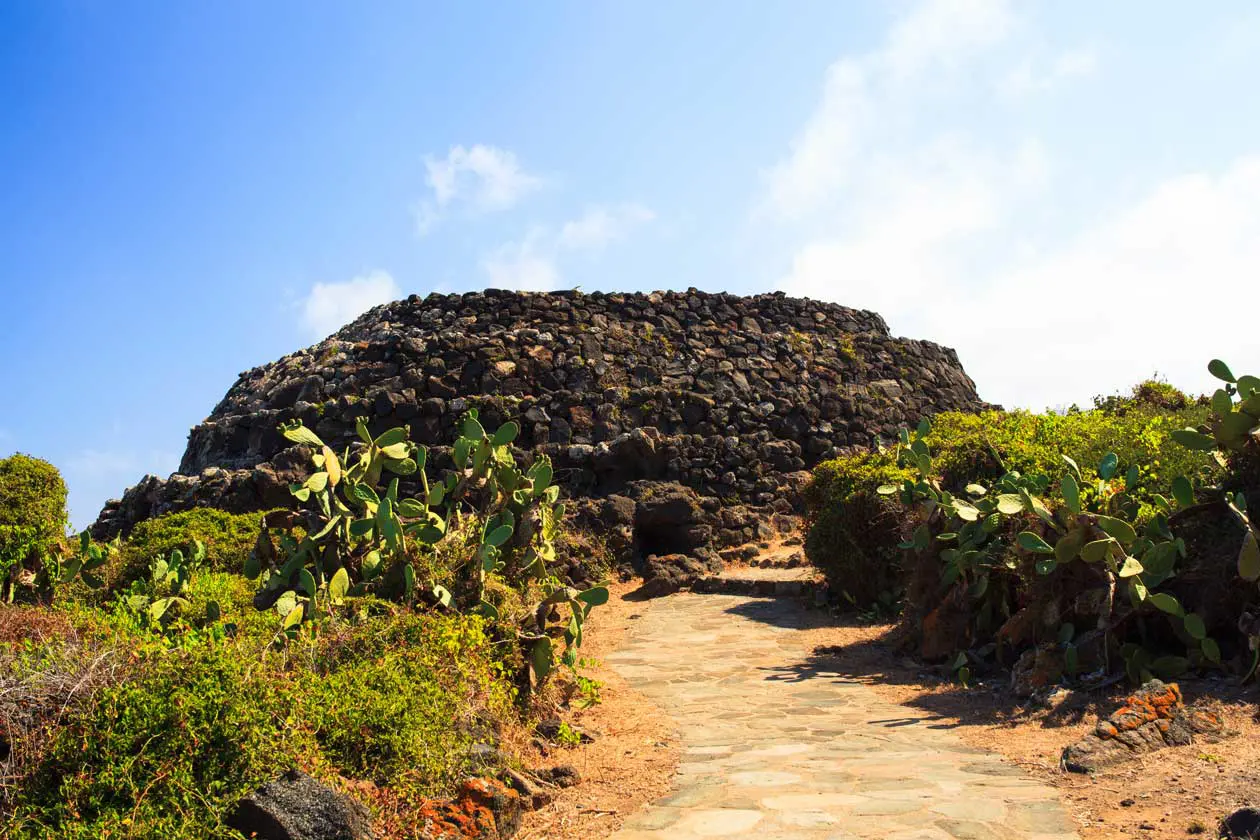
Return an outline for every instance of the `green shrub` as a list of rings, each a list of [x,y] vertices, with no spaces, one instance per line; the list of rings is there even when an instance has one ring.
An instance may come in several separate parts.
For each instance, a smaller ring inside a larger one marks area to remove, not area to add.
[[[556,573],[564,510],[548,459],[540,458],[525,474],[514,468],[509,444],[519,428],[506,423],[490,436],[471,413],[463,420],[454,458],[473,467],[423,486],[423,497],[399,498],[398,482],[380,482],[382,469],[401,475],[422,474],[425,450],[407,442],[405,426],[370,437],[342,459],[321,445],[312,475],[293,493],[298,502],[316,502],[304,511],[238,516],[207,508],[160,517],[138,525],[107,570],[105,589],[80,580],[53,609],[80,633],[85,651],[105,651],[118,665],[86,691],[67,697],[30,756],[0,826],[0,836],[22,840],[102,837],[229,838],[220,818],[246,791],[296,765],[319,777],[369,780],[382,787],[382,808],[415,804],[421,796],[447,793],[471,771],[495,772],[478,745],[500,743],[504,728],[520,724],[519,707],[559,660],[572,667],[586,614],[609,598],[606,588],[573,589]],[[289,425],[285,434],[309,447],[314,433]],[[0,668],[0,701],[9,684]],[[258,592],[239,571],[262,584]]]
[[[0,580],[4,585],[4,599],[12,601],[17,591],[19,578],[23,572],[36,573],[41,572],[43,558],[52,551],[55,543],[64,536],[67,527],[66,486],[56,467],[46,461],[19,453],[0,461]],[[33,575],[26,583],[37,585]]]
[[[138,644],[132,656],[139,660],[121,682],[101,688],[90,702],[73,709],[52,736],[42,765],[21,791],[4,836],[16,839],[94,840],[105,837],[226,838],[237,836],[219,824],[223,814],[238,798],[285,769],[313,756],[313,740],[290,713],[298,702],[295,685],[260,667],[238,646],[205,644],[185,650]]]
[[[447,790],[472,770],[472,745],[480,740],[490,743],[497,740],[484,721],[511,716],[508,682],[495,679],[500,674],[481,620],[475,616],[439,617],[409,614],[370,620],[346,637],[330,642],[316,659],[318,671],[307,674],[300,685],[306,717],[328,761],[346,777],[370,780],[403,795],[431,795]]]
[[[313,641],[305,635],[278,650],[268,645],[276,630],[275,616],[256,612],[250,603],[248,584],[237,575],[209,573],[193,577],[188,596],[194,613],[208,597],[223,605],[223,621],[237,625],[229,637],[189,631],[183,640],[141,630],[120,609],[111,614],[75,603],[62,612],[83,629],[83,644],[110,651],[117,666],[94,678],[95,695],[68,697],[60,722],[46,732],[40,763],[17,790],[7,822],[0,817],[0,836],[17,840],[85,840],[103,837],[155,837],[183,840],[240,838],[218,823],[241,795],[295,765],[321,777],[365,779],[387,786],[403,801],[447,792],[474,767],[473,744],[496,741],[495,731],[515,720],[505,668],[478,617],[389,612],[333,626]],[[23,673],[10,666],[0,686],[62,659],[59,640],[28,648]],[[394,609],[370,599],[362,605],[366,611]],[[79,656],[96,663],[98,655]]]
[[[917,634],[921,655],[932,660],[950,657],[964,684],[973,665],[985,665],[991,656],[1056,639],[1041,653],[1060,657],[1062,672],[1073,675],[1122,659],[1130,679],[1139,684],[1156,675],[1169,680],[1194,667],[1223,666],[1223,648],[1213,632],[1235,633],[1235,621],[1214,622],[1201,597],[1201,586],[1214,576],[1196,568],[1186,540],[1174,533],[1174,523],[1211,507],[1197,506],[1195,487],[1182,476],[1174,481],[1167,496],[1156,496],[1156,511],[1140,522],[1141,507],[1128,491],[1138,483],[1136,466],[1122,479],[1118,456],[1108,452],[1091,471],[1099,478],[1091,494],[1082,485],[1082,471],[1069,460],[1067,474],[1052,487],[1049,476],[1010,472],[995,482],[971,483],[958,495],[942,486],[926,442],[931,426],[924,420],[912,437],[903,431],[898,461],[917,470],[914,480],[880,488],[878,492],[898,499],[919,523],[906,545],[919,573],[909,588],[905,628]],[[1188,599],[1167,585],[1183,572],[1198,578]],[[1198,439],[1199,432],[1179,433],[1177,440]]]
[[[137,581],[99,611],[84,605],[77,613],[104,622],[116,636],[142,637],[176,646],[202,643],[209,636],[233,635],[262,647],[276,634],[277,616],[254,609],[253,601],[254,587],[240,575],[199,569],[193,572],[177,603],[172,605],[158,622],[148,616],[147,608],[152,599],[162,594],[148,581]],[[209,621],[212,609],[219,617]]]
[[[927,441],[942,486],[959,493],[972,481],[988,482],[1012,470],[1027,475],[1046,475],[1056,482],[1069,470],[1061,455],[1072,457],[1081,467],[1087,496],[1098,477],[1095,467],[1107,452],[1117,453],[1122,477],[1132,464],[1138,467],[1136,487],[1126,488],[1140,506],[1139,521],[1145,522],[1152,513],[1155,493],[1167,493],[1171,480],[1180,474],[1208,485],[1219,476],[1219,467],[1207,453],[1189,450],[1172,440],[1170,432],[1202,422],[1210,409],[1191,404],[1170,412],[1137,402],[1123,413],[1101,410],[1073,411],[1063,415],[992,411],[975,414],[950,412],[934,416]],[[903,555],[897,547],[905,535],[905,514],[892,499],[877,497],[874,490],[882,484],[899,484],[911,475],[888,453],[862,453],[822,463],[816,467],[804,498],[812,521],[806,540],[806,555],[826,576],[833,591],[846,594],[862,606],[875,602],[885,591],[898,588]],[[1148,383],[1142,383],[1134,393],[1146,393]]]
[[[297,509],[269,513],[243,573],[262,584],[256,599],[259,609],[282,608],[286,633],[295,634],[302,623],[333,614],[350,599],[371,596],[411,606],[419,603],[482,615],[494,623],[496,633],[529,650],[526,671],[517,676],[522,701],[545,682],[558,660],[571,664],[583,639],[582,627],[590,610],[609,601],[607,587],[573,588],[559,562],[556,545],[564,529],[565,510],[549,456],[537,455],[527,470],[518,469],[511,445],[521,430],[517,421],[504,422],[490,435],[482,425],[476,408],[466,411],[450,454],[456,468],[431,479],[426,470],[428,450],[409,440],[410,426],[393,427],[373,437],[365,417],[355,421],[359,442],[339,456],[299,420],[279,426],[282,436],[310,451],[313,471],[303,482],[289,485]],[[507,584],[531,605],[522,615],[506,617],[486,598],[487,582]],[[400,495],[400,477],[416,475],[420,492],[413,496]],[[284,529],[301,527],[300,541]],[[272,539],[272,528],[282,531],[278,546]]]
[[[1152,378],[1138,383],[1128,395],[1095,396],[1093,400],[1094,408],[1110,413],[1122,415],[1132,410],[1143,409],[1167,412],[1183,410],[1191,406],[1193,401],[1189,396],[1165,381],[1156,378]]]
[[[897,466],[891,455],[880,453],[862,453],[825,462],[816,467],[804,494],[811,522],[805,545],[806,557],[826,575],[830,589],[863,607],[887,598],[887,594],[898,588],[900,573],[901,512],[895,503],[873,492],[880,485],[903,481],[911,475],[910,471]]]
[[[185,552],[195,539],[206,544],[205,567],[210,570],[240,573],[258,535],[263,516],[261,512],[234,514],[214,508],[196,508],[189,510],[160,516],[138,523],[122,545],[116,568],[110,576],[111,588],[128,585],[134,580],[145,577],[154,558],[168,556],[174,548]]]
[[[958,492],[969,482],[996,479],[1008,471],[1046,475],[1056,481],[1068,471],[1062,456],[1067,455],[1080,464],[1087,485],[1098,478],[1095,467],[1108,452],[1115,452],[1124,471],[1134,464],[1140,469],[1138,485],[1128,490],[1142,504],[1148,508],[1154,493],[1166,493],[1168,485],[1179,474],[1211,484],[1219,475],[1219,468],[1207,453],[1189,450],[1172,440],[1170,432],[1200,423],[1209,413],[1206,407],[1192,406],[1172,412],[1136,408],[1120,416],[1099,410],[1072,412],[1063,415],[992,411],[974,415],[952,412],[935,415],[927,442],[943,486]]]

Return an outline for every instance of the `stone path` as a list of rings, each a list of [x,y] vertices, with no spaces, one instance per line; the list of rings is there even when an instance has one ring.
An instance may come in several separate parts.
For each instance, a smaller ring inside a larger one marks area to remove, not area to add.
[[[623,647],[607,659],[627,680],[666,710],[678,724],[684,754],[671,795],[629,818],[614,840],[688,840],[705,837],[748,837],[810,840],[860,838],[892,840],[1071,840],[1077,836],[1052,787],[1024,778],[1018,769],[994,755],[970,747],[917,711],[883,701],[870,688],[814,666],[800,632],[809,616],[796,599],[684,593],[646,603]]]

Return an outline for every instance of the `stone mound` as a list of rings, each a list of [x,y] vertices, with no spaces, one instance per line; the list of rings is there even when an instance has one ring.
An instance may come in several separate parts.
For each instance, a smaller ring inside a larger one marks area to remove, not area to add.
[[[802,472],[827,456],[893,439],[899,426],[941,411],[985,408],[953,351],[929,342],[891,337],[880,315],[777,293],[748,297],[690,291],[641,294],[487,292],[412,297],[373,309],[322,342],[242,374],[208,418],[192,430],[178,472],[165,479],[148,476],[104,508],[92,532],[106,538],[154,515],[207,504],[238,512],[288,504],[287,484],[301,475],[307,461],[276,430],[281,422],[300,419],[338,449],[354,440],[354,419],[366,415],[373,431],[408,423],[416,440],[431,447],[430,462],[440,469],[458,420],[474,406],[488,427],[510,418],[520,422],[519,448],[547,452],[569,496],[598,498],[627,493],[634,481],[672,482],[697,491],[711,513],[717,508],[789,513],[798,510]],[[750,517],[715,513],[680,541],[695,542],[706,527],[754,534]]]

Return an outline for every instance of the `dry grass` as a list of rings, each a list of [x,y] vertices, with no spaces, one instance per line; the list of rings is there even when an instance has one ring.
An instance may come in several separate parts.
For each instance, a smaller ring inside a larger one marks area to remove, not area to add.
[[[51,735],[74,706],[91,700],[100,689],[122,680],[127,661],[113,648],[90,646],[61,617],[30,608],[0,607],[0,812],[7,810],[19,786],[40,764]]]

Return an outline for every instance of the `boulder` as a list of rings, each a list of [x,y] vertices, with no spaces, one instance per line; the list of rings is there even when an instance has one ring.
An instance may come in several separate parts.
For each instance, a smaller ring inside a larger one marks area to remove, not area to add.
[[[627,497],[615,494],[601,498],[578,498],[571,503],[572,517],[571,522],[576,531],[589,534],[601,541],[608,554],[613,567],[628,568],[633,564],[635,537],[635,502]]]
[[[575,786],[581,782],[581,776],[576,767],[568,764],[535,770],[533,774],[545,783],[564,788]]]
[[[714,526],[720,522],[720,518],[705,510],[695,491],[676,482],[635,481],[626,486],[626,494],[634,503],[634,531],[636,547],[641,557],[683,554],[699,556],[709,549],[714,540]]]
[[[721,559],[715,554],[704,552],[701,556],[678,554],[670,554],[661,556],[651,555],[647,558],[643,573],[644,583],[635,593],[641,597],[653,598],[672,594],[690,586],[699,580],[721,571],[723,567]]]
[[[1240,809],[1231,814],[1222,821],[1217,835],[1221,838],[1229,838],[1229,840],[1260,840],[1260,809],[1247,807]]]
[[[370,812],[362,803],[347,795],[332,789],[300,771],[291,770],[278,779],[263,786],[240,801],[228,815],[225,824],[246,836],[262,840],[374,840]]]
[[[550,741],[559,741],[567,730],[569,737],[576,737],[580,743],[592,743],[595,739],[593,735],[577,726],[566,722],[557,716],[551,716],[543,719],[537,723],[534,730],[537,735]]]
[[[939,661],[953,655],[969,646],[969,627],[970,611],[966,601],[966,590],[962,586],[956,588],[934,609],[923,618],[920,648],[920,656],[927,661]]]
[[[1070,672],[1064,648],[1058,644],[1048,643],[1024,651],[1011,669],[1011,689],[1017,696],[1026,697],[1043,691],[1059,683]],[[1102,664],[1106,638],[1102,631],[1094,630],[1082,634],[1073,641],[1076,654],[1075,673],[1090,673]]]
[[[525,805],[518,793],[500,782],[490,779],[473,779],[464,782],[456,796],[449,799],[434,799],[423,803],[418,810],[419,837],[425,840],[509,840],[519,830]]]
[[[1216,713],[1195,705],[1185,706],[1179,685],[1165,683],[1156,679],[1148,682],[1127,698],[1124,704],[1105,719],[1098,721],[1094,731],[1064,750],[1061,763],[1071,772],[1092,772],[1137,756],[1172,746],[1188,745],[1198,738],[1209,741],[1216,740],[1224,735],[1223,721]]]

